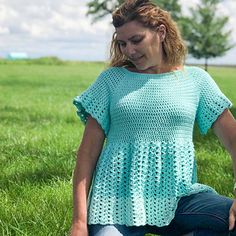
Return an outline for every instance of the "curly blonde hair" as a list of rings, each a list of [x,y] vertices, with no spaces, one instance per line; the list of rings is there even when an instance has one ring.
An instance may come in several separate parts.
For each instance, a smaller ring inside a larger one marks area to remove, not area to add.
[[[165,25],[166,29],[166,36],[163,42],[164,61],[168,65],[174,66],[178,66],[183,65],[187,51],[187,49],[182,38],[179,30],[176,23],[171,17],[170,13],[162,9],[153,3],[148,0],[126,0],[123,4],[112,13],[112,22],[114,27],[117,28],[128,22],[135,20],[151,30],[156,31],[161,24]],[[124,55],[122,53],[116,39],[116,31],[112,38],[110,50],[110,61],[109,66],[113,66],[120,67],[125,66],[134,67],[133,63],[129,61],[127,57]]]

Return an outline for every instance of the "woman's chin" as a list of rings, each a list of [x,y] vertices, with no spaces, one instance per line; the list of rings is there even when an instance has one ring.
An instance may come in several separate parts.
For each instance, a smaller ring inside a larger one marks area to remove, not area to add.
[[[136,64],[135,66],[137,70],[142,71],[144,71],[148,69],[147,66],[146,66],[143,64]]]

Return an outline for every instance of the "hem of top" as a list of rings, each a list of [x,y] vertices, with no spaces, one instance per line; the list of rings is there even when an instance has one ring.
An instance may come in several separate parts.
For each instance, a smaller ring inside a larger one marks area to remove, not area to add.
[[[233,103],[228,101],[227,100],[223,107],[218,111],[220,112],[216,112],[218,113],[214,115],[214,116],[209,123],[209,125],[201,132],[200,132],[202,135],[206,135],[207,134],[209,129],[212,128],[213,123],[217,120],[220,115],[227,109],[231,108],[233,105]]]
[[[96,120],[103,130],[106,138],[107,138],[107,137],[109,133],[110,132],[106,130],[104,125],[99,119],[96,115],[97,114],[93,114],[93,113],[88,107],[83,104],[85,103],[81,103],[83,102],[79,100],[76,98],[78,97],[74,98],[73,103],[76,106],[77,110],[77,114],[80,118],[80,119],[84,125],[86,125],[89,114],[92,118],[96,119]],[[79,107],[80,105],[81,107]],[[82,109],[80,108],[82,107]]]
[[[91,223],[89,222],[86,224],[91,225],[97,225],[95,224],[104,225],[124,225],[129,227],[130,226],[145,226],[147,225],[159,227],[164,227],[170,225],[171,221],[174,219],[176,210],[177,210],[178,204],[181,198],[204,192],[216,192],[214,193],[219,194],[212,188],[210,187],[208,188],[196,191],[193,191],[186,194],[181,194],[183,195],[178,196],[173,209],[172,213],[168,219],[168,223],[166,224],[161,225],[155,224],[151,224],[147,222],[144,224],[126,224],[110,222],[108,223],[101,222],[97,223]]]

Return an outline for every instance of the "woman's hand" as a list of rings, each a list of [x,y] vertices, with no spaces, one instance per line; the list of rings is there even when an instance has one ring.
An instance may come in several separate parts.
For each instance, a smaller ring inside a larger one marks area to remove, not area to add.
[[[235,228],[236,214],[236,200],[235,198],[229,212],[229,230],[233,230],[234,226]]]
[[[70,236],[86,236],[90,235],[88,233],[88,228],[86,223],[82,223],[78,222],[80,223],[73,223],[71,229]]]

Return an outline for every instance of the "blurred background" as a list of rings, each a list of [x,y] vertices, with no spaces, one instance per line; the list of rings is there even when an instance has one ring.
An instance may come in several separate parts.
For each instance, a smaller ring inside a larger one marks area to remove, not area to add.
[[[102,61],[107,60],[109,53],[109,45],[113,31],[114,30],[111,24],[111,14],[103,14],[116,7],[119,2],[114,0],[106,1],[99,0],[95,1],[87,0],[71,0],[65,1],[59,0],[55,1],[51,0],[43,0],[39,1],[33,0],[0,0],[0,33],[1,37],[0,44],[0,57],[4,58],[8,58],[12,55],[33,58],[49,56],[55,56],[61,59],[68,60],[91,61]],[[187,0],[169,1],[157,0],[156,3],[171,10],[176,19],[194,16],[190,9],[191,7],[196,12],[198,6],[203,6],[206,1],[209,7],[214,14],[214,18],[219,17],[228,17],[227,21],[218,31],[223,32],[232,31],[227,39],[232,46],[236,41],[236,0],[211,0],[205,1],[197,0]],[[219,57],[212,57],[209,62],[211,64],[235,64],[236,47],[232,48]],[[199,60],[190,55],[187,60],[188,63],[204,63],[204,59]],[[87,15],[88,11],[93,12],[96,7],[95,14]],[[94,20],[98,14],[105,16],[98,18],[95,22]],[[101,5],[107,9],[102,9]],[[87,5],[90,4],[90,9]]]

